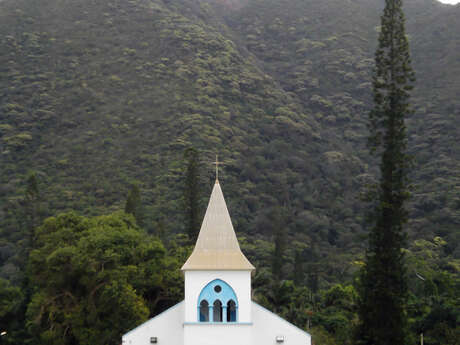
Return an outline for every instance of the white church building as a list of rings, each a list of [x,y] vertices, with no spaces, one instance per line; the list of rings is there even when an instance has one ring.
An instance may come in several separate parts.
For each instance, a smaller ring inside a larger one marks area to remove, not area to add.
[[[194,250],[182,268],[185,278],[185,299],[179,303],[122,336],[122,345],[146,345],[150,344],[171,345],[279,345],[311,345],[311,336],[302,330],[251,300],[251,273],[255,269],[241,251],[224,198],[219,182],[216,180]]]

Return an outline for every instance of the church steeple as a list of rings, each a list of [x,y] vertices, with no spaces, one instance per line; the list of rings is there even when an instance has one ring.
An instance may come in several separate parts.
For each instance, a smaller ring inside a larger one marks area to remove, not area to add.
[[[311,336],[265,309],[251,300],[251,274],[254,268],[241,251],[224,198],[219,182],[216,175],[216,182],[213,188],[207,209],[194,250],[182,268],[184,275],[184,301],[179,303],[123,336],[122,344],[140,345],[148,343],[156,343],[172,345],[196,345],[209,344],[232,345],[236,344],[251,345],[283,343],[287,345],[311,344]]]
[[[254,267],[248,260],[241,251],[231,220],[221,188],[218,180],[216,179],[207,209],[194,250],[182,268],[183,271],[192,270],[254,270]]]

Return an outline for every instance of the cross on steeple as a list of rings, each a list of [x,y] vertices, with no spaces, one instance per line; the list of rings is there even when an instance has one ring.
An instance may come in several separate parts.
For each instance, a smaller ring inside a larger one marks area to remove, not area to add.
[[[218,160],[218,156],[216,153],[216,161],[212,164],[216,165],[216,182],[218,182],[218,175],[219,171],[218,170],[219,164],[223,164],[223,162],[221,162]]]

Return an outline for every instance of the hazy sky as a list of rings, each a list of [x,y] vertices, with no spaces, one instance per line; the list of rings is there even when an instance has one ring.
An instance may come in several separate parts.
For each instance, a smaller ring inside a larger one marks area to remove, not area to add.
[[[446,4],[456,4],[460,2],[460,0],[437,0],[439,1]]]

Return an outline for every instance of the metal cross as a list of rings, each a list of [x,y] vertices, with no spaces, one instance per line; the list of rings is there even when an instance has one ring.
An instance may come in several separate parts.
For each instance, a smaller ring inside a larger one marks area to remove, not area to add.
[[[219,173],[218,168],[219,164],[223,164],[223,162],[221,162],[218,160],[218,156],[216,153],[216,160],[213,164],[217,165],[216,166],[216,181],[218,181],[218,171]]]

